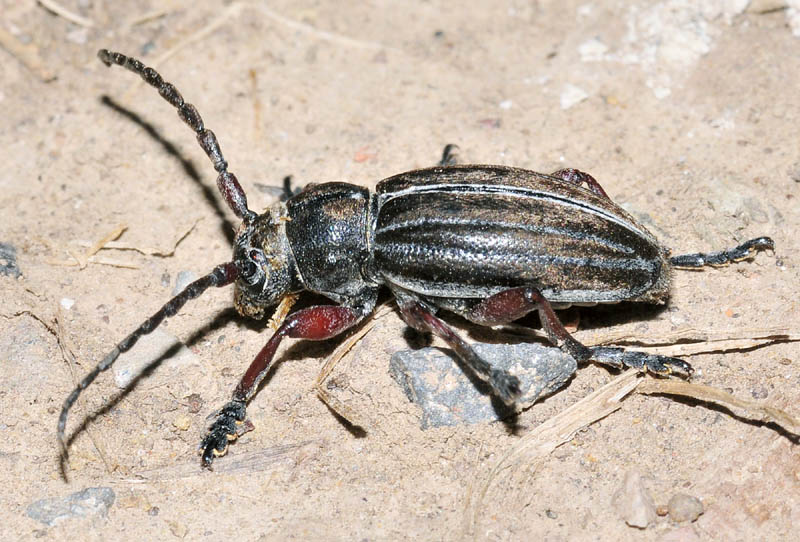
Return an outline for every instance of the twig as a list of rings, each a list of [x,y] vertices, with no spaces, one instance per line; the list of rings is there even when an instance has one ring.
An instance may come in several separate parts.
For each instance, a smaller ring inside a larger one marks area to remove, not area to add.
[[[134,263],[111,259],[94,257],[90,257],[86,262],[89,263],[128,269],[140,269],[139,265]],[[48,263],[52,265],[56,265],[68,267],[76,267],[80,266],[80,262],[78,262],[76,255],[70,253],[76,260],[49,260]]]
[[[247,2],[234,2],[219,14],[215,16],[212,22],[187,37],[151,61],[149,65],[153,68],[157,68],[182,49],[202,40],[224,25],[232,18],[239,16],[244,9],[252,9],[265,16],[289,28],[307,33],[321,39],[350,47],[382,50],[401,51],[395,48],[390,47],[378,42],[354,39],[338,34],[320,30],[312,26],[286,17],[260,4],[251,4]],[[128,99],[134,88],[138,88],[144,82],[138,81],[125,93],[125,98]]]
[[[102,238],[94,243],[85,254],[83,261],[86,261],[102,249],[103,249],[106,244],[117,239],[127,229],[127,225],[123,224],[119,224],[117,227]],[[85,267],[85,265],[81,267]]]
[[[185,230],[176,237],[169,249],[145,247],[140,247],[127,243],[114,240],[108,240],[107,236],[103,241],[100,249],[127,250],[135,251],[141,254],[150,256],[169,257],[173,256],[180,243],[194,230],[201,219],[197,219]],[[89,241],[83,240],[77,242],[78,246],[85,247],[95,246],[100,243],[93,244]],[[124,229],[128,226],[122,226]]]
[[[310,25],[285,17],[261,4],[247,6],[256,9],[266,16],[280,23],[289,28],[308,33],[318,38],[351,47],[381,50],[390,50],[397,51],[397,49],[387,46],[382,43],[356,39],[338,34],[320,30]]]
[[[635,344],[655,347],[660,346],[685,346],[675,344],[681,342],[698,342],[706,344],[718,343],[722,345],[729,341],[748,340],[781,341],[790,342],[800,340],[800,331],[783,326],[782,327],[741,329],[735,331],[723,330],[704,330],[691,327],[687,327],[665,332],[659,334],[658,338],[650,338],[637,336],[629,331],[614,329],[602,330],[580,335],[581,341],[588,345],[623,344]]]
[[[528,475],[555,449],[572,438],[575,433],[612,413],[621,407],[621,400],[635,388],[639,382],[637,371],[629,370],[557,415],[547,420],[525,435],[500,458],[496,462],[485,474],[476,476],[475,481],[469,485],[466,499],[464,528],[467,533],[474,532],[485,496],[493,482],[498,479],[501,473],[519,464],[524,460],[529,466]]]
[[[692,355],[703,353],[750,349],[775,343],[800,341],[800,330],[795,330],[785,326],[777,326],[769,328],[747,328],[735,330],[705,330],[689,327],[665,332],[656,338],[637,335],[628,330],[606,329],[575,333],[576,337],[587,346],[593,346],[614,344],[619,345],[637,345],[637,350],[671,356]],[[527,328],[516,324],[506,324],[497,328],[517,334],[546,339],[546,334],[540,330]]]
[[[89,28],[93,27],[94,23],[92,20],[72,12],[57,3],[53,0],[37,0],[38,3],[55,14],[75,24]]]
[[[34,73],[44,82],[48,82],[56,79],[56,75],[47,69],[39,56],[37,47],[30,45],[25,45],[19,42],[15,37],[0,26],[0,46],[5,49],[22,64]]]
[[[326,360],[316,379],[313,387],[317,393],[318,397],[334,412],[353,426],[367,430],[369,425],[361,416],[357,414],[348,406],[327,391],[323,385],[341,359],[374,327],[378,320],[391,310],[390,303],[383,303],[373,314],[369,320],[362,327],[336,348]]]
[[[657,394],[674,395],[692,398],[724,407],[735,415],[740,417],[765,423],[773,423],[794,434],[800,436],[800,420],[779,409],[748,400],[738,398],[729,393],[713,387],[671,379],[652,379],[648,378],[641,382],[636,391],[642,394]]]
[[[156,19],[163,17],[176,10],[175,9],[159,8],[134,17],[130,19],[126,22],[126,27],[128,28],[149,22]]]
[[[268,322],[268,327],[274,331],[277,331],[285,319],[292,307],[299,298],[299,293],[291,293],[284,295],[278,306],[271,317]]]

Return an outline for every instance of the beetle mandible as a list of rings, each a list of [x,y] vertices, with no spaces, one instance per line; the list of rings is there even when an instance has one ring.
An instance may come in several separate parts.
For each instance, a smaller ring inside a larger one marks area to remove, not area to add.
[[[549,340],[583,364],[591,360],[617,368],[629,367],[661,375],[691,376],[693,368],[684,360],[610,347],[587,348],[568,333],[553,310],[571,305],[636,301],[663,304],[669,296],[671,269],[723,265],[751,257],[756,251],[775,248],[772,239],[762,236],[725,251],[672,256],[644,226],[612,201],[592,175],[566,168],[547,175],[517,168],[485,165],[455,165],[448,145],[439,166],[402,173],[379,182],[374,193],[355,185],[338,182],[315,185],[274,204],[260,216],[248,208],[245,192],[229,169],[213,132],[206,128],[198,111],[152,68],[133,58],[103,49],[97,55],[106,66],[120,65],[138,74],[176,109],[181,119],[196,132],[197,140],[218,173],[217,186],[226,203],[242,222],[237,231],[232,261],[216,266],[211,273],[193,282],[123,340],[84,377],[64,402],[56,431],[66,458],[65,430],[68,412],[82,391],[143,336],[209,288],[234,284],[234,306],[241,315],[260,319],[287,294],[305,291],[321,294],[337,304],[307,307],[289,315],[259,352],[235,388],[230,402],[221,408],[200,446],[203,466],[210,468],[215,457],[224,454],[245,418],[246,406],[272,365],[277,348],[284,337],[318,340],[329,339],[360,323],[374,310],[381,286],[390,288],[404,321],[413,328],[442,337],[474,375],[488,383],[494,395],[511,406],[520,392],[517,378],[484,362],[458,333],[435,315],[439,308],[454,312],[473,322],[488,326],[510,322],[536,309]]]

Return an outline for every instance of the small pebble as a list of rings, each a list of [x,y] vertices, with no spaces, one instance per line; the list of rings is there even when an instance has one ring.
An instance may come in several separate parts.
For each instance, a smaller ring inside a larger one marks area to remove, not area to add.
[[[176,521],[168,521],[169,528],[173,535],[179,538],[184,538],[188,533],[188,527],[183,523]]]
[[[173,421],[173,426],[180,431],[184,431],[188,430],[191,425],[192,420],[188,415],[179,414]]]
[[[170,368],[179,368],[192,364],[199,364],[197,357],[174,336],[161,328],[157,328],[151,333],[141,338],[137,344],[137,347],[120,354],[113,368],[115,384],[121,389],[125,388],[146,369],[155,363],[162,364]]]
[[[769,390],[765,386],[761,385],[757,385],[754,389],[751,390],[751,394],[754,399],[763,399],[767,398],[769,394]]]
[[[704,513],[704,508],[702,502],[695,497],[683,493],[679,493],[671,497],[668,503],[668,512],[671,520],[679,523],[695,521],[700,515]]]
[[[16,278],[20,276],[21,274],[20,270],[17,264],[16,249],[13,245],[0,242],[0,275],[4,275]]]
[[[652,498],[644,486],[641,473],[635,469],[626,473],[625,479],[622,487],[618,489],[613,498],[617,512],[620,516],[629,526],[644,529],[656,520],[657,516],[656,509]]]
[[[60,300],[60,304],[62,308],[66,310],[70,310],[74,305],[75,304],[75,300],[68,298],[65,297]]]
[[[194,393],[184,398],[187,403],[187,409],[190,414],[195,414],[199,412],[202,408],[204,404],[202,397],[198,394]]]
[[[608,50],[608,48],[603,42],[596,38],[594,38],[581,44],[578,49],[582,62],[594,62],[603,60],[605,54]]]
[[[192,282],[198,278],[197,274],[191,271],[180,271],[176,277],[176,282],[172,292],[173,296],[177,295],[182,291]]]
[[[572,84],[566,84],[564,87],[560,96],[560,106],[564,111],[585,100],[589,97],[588,93],[582,89]]]

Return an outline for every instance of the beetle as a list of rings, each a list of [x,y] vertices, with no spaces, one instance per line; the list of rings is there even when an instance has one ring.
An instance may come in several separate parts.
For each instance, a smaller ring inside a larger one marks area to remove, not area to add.
[[[215,457],[224,454],[246,416],[246,405],[271,367],[279,345],[284,337],[317,340],[332,338],[361,323],[375,308],[380,287],[389,287],[408,326],[443,338],[475,376],[487,382],[494,396],[512,406],[520,393],[518,378],[485,362],[456,331],[435,315],[440,308],[487,326],[511,322],[536,309],[549,340],[583,364],[591,360],[617,368],[630,367],[655,374],[691,377],[693,368],[681,359],[609,347],[588,348],[571,336],[554,313],[555,308],[627,301],[663,304],[668,299],[672,269],[722,265],[752,257],[756,251],[775,248],[770,237],[758,237],[726,251],[673,256],[644,226],[611,200],[591,174],[567,168],[548,175],[506,166],[454,164],[453,146],[446,147],[439,166],[399,174],[379,182],[375,191],[341,182],[312,185],[277,202],[260,215],[248,209],[246,194],[225,160],[214,133],[205,127],[199,112],[153,69],[133,58],[103,49],[97,55],[106,66],[120,65],[138,74],[166,100],[193,131],[218,174],[217,187],[229,207],[242,222],[236,233],[232,260],[215,267],[209,274],[193,282],[118,344],[80,382],[64,402],[56,430],[64,459],[67,455],[65,432],[68,413],[80,394],[124,352],[208,288],[234,284],[234,306],[241,315],[258,319],[288,294],[310,290],[336,303],[309,307],[289,314],[251,363],[200,444],[202,466],[210,468]]]

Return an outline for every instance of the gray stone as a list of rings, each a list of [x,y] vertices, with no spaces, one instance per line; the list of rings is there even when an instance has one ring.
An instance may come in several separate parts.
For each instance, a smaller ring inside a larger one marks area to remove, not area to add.
[[[16,278],[20,276],[21,272],[17,264],[17,260],[16,256],[17,252],[15,247],[10,244],[0,242],[0,275],[4,275]]]
[[[174,296],[178,295],[181,292],[192,282],[198,278],[199,278],[195,272],[191,271],[179,271],[176,277],[176,283],[173,289],[172,294]]]
[[[74,517],[83,517],[93,515],[107,516],[108,511],[115,501],[115,493],[111,487],[94,487],[73,493],[65,497],[50,497],[41,499],[29,505],[26,510],[26,515],[44,524],[51,526],[63,520]]]
[[[684,493],[679,493],[672,496],[668,503],[668,512],[671,520],[679,523],[690,522],[694,522],[698,517],[704,513],[704,507],[701,501],[695,497]]]
[[[390,370],[393,377],[401,386],[410,400],[422,408],[421,428],[477,423],[502,419],[514,414],[515,410],[504,405],[490,394],[490,389],[486,384],[470,374],[466,375],[461,363],[452,351],[435,348],[425,348],[417,350],[403,350],[391,355]],[[505,369],[520,380],[522,394],[517,404],[517,411],[530,406],[537,400],[561,388],[575,373],[577,365],[574,359],[557,348],[549,347],[534,343],[522,343],[513,345],[497,344],[472,344],[478,354],[493,366]]]

